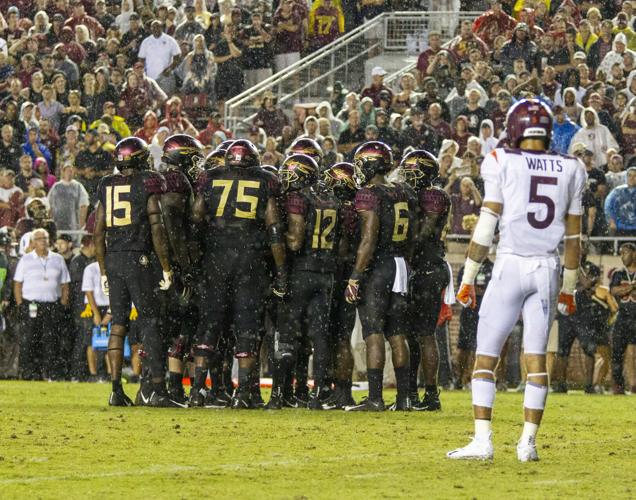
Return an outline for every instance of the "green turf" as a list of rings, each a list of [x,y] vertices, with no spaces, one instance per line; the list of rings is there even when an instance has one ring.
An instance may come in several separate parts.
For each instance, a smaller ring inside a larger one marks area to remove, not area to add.
[[[117,409],[105,407],[109,385],[48,383],[0,382],[0,498],[393,498],[606,498],[636,498],[634,446],[636,442],[636,397],[550,395],[547,420],[539,435],[540,463],[517,464],[515,446],[520,430],[521,394],[497,394],[494,463],[451,462],[443,457],[447,450],[467,443],[471,433],[470,400],[468,392],[443,393],[444,411],[434,414],[412,413],[357,414],[286,409],[280,412],[248,411]]]

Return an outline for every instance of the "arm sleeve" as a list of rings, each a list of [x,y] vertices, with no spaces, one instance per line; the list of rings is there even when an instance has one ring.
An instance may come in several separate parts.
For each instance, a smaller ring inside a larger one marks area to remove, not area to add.
[[[24,257],[19,260],[19,261],[17,265],[13,280],[14,281],[22,283],[24,280],[24,267],[23,260],[24,262]]]
[[[503,203],[503,195],[501,189],[500,177],[501,167],[498,160],[498,155],[501,156],[501,150],[494,150],[484,158],[481,167],[481,175],[484,181],[484,189],[485,193],[483,202],[490,202]]]
[[[586,183],[586,174],[585,169],[578,159],[577,161],[576,159],[577,165],[572,183],[572,189],[570,195],[570,199],[567,213],[573,215],[582,215],[583,213],[582,198]]]

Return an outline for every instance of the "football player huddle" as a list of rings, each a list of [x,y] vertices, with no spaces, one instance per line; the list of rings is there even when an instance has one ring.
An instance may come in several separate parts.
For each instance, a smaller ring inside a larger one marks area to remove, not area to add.
[[[308,408],[314,410],[381,411],[387,409],[382,396],[385,338],[391,347],[398,391],[392,410],[440,410],[436,377],[438,358],[434,332],[450,272],[444,258],[443,232],[450,206],[449,195],[432,183],[440,172],[435,156],[423,150],[410,151],[397,165],[390,147],[380,142],[365,142],[356,151],[353,163],[324,164],[321,147],[312,139],[299,137],[291,146],[279,169],[261,164],[256,146],[244,139],[225,142],[205,157],[199,141],[178,133],[164,142],[161,173],[151,169],[147,145],[138,138],[123,139],[115,149],[117,171],[100,182],[95,234],[98,261],[113,315],[108,355],[113,367],[110,406],[132,406],[121,384],[124,339],[127,333],[131,302],[136,305],[142,344],[143,373],[134,405],[157,407],[192,407],[250,409]],[[358,403],[353,399],[351,337],[358,311],[367,348],[368,398]],[[263,342],[268,342],[274,384],[267,404],[260,395],[260,353]],[[185,393],[182,380],[187,360],[194,364],[190,394]],[[421,358],[424,362],[426,391],[422,400],[418,397],[417,378]],[[309,356],[313,355],[314,389],[307,387]],[[234,357],[238,364],[238,385],[234,390],[231,372]]]
[[[437,380],[439,357],[434,333],[450,277],[444,249],[444,232],[450,208],[450,197],[433,183],[440,173],[436,158],[425,150],[412,150],[397,163],[389,146],[377,140],[360,144],[352,162],[325,165],[320,145],[308,137],[295,140],[279,169],[261,164],[256,146],[244,139],[226,141],[204,159],[202,145],[187,135],[174,135],[164,142],[162,174],[151,170],[147,145],[138,138],[126,138],[115,149],[117,172],[100,182],[95,238],[103,288],[109,293],[113,320],[108,350],[112,380],[111,406],[133,405],[121,386],[121,369],[131,301],[137,306],[143,349],[143,375],[135,404],[156,407],[254,408],[365,411],[441,410]],[[585,184],[585,169],[578,159],[548,152],[553,122],[550,110],[538,100],[521,100],[508,111],[506,132],[508,147],[492,150],[481,166],[485,189],[484,204],[468,250],[458,301],[465,307],[475,307],[474,279],[499,227],[499,245],[492,278],[479,311],[476,360],[472,380],[476,435],[468,446],[447,453],[451,459],[489,459],[493,456],[491,420],[495,392],[494,373],[502,347],[519,316],[523,314],[525,356],[529,374],[524,397],[524,428],[517,450],[521,461],[537,460],[535,439],[547,398],[546,343],[557,304],[563,314],[573,313],[580,245],[581,194]],[[358,313],[366,346],[368,397],[357,403],[353,398],[351,337]],[[397,388],[396,402],[386,405],[382,395],[386,339],[390,345]],[[273,368],[273,386],[269,403],[262,400],[259,383],[261,346],[269,341],[269,363]],[[189,396],[182,387],[185,360],[195,362]],[[565,239],[563,283],[560,296],[558,246]],[[310,392],[307,383],[309,357],[313,354],[314,387]],[[238,386],[234,389],[230,371],[235,357],[238,364]],[[417,379],[422,364],[425,390],[420,400]]]

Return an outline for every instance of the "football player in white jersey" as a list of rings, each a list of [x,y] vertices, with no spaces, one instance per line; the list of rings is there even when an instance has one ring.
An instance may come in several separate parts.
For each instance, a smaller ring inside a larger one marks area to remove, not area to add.
[[[520,100],[510,109],[506,121],[506,133],[512,149],[498,148],[487,155],[482,164],[481,172],[485,185],[485,196],[479,220],[471,240],[462,281],[457,297],[464,307],[475,307],[474,279],[492,243],[496,227],[499,222],[500,237],[492,276],[479,311],[476,357],[472,379],[472,398],[475,421],[475,436],[467,446],[448,452],[447,458],[492,460],[494,453],[492,441],[491,420],[495,394],[495,370],[502,347],[521,313],[524,324],[524,353],[528,373],[524,399],[524,427],[517,448],[518,459],[523,462],[538,460],[535,438],[543,413],[548,392],[548,377],[546,365],[546,351],[548,335],[558,301],[558,310],[565,314],[571,314],[575,311],[574,294],[579,263],[582,206],[581,199],[586,180],[585,168],[578,159],[546,151],[551,139],[553,118],[550,109],[537,99]],[[557,247],[565,239],[563,283],[559,294],[558,290],[560,263]]]

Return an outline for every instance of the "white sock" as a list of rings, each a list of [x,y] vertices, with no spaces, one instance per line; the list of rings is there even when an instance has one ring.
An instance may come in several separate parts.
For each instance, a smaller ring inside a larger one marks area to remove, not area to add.
[[[475,427],[475,438],[481,441],[486,441],[490,439],[491,433],[491,420],[475,419],[474,423]]]
[[[521,438],[522,443],[534,444],[539,425],[532,423],[528,422],[524,422]]]

